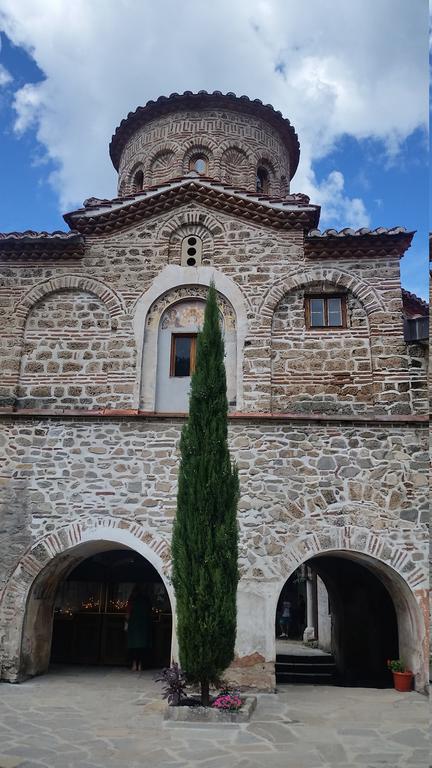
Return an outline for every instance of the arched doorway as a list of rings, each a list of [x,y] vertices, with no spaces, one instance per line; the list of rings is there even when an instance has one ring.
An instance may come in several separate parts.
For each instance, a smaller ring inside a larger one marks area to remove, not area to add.
[[[330,552],[319,554],[307,560],[292,573],[280,592],[276,613],[276,682],[331,683],[348,686],[383,687],[392,686],[392,678],[387,669],[387,659],[402,657],[409,664],[409,652],[414,640],[406,635],[409,619],[404,612],[402,591],[395,600],[396,577],[392,582],[384,567],[374,563],[373,559],[346,552]]]
[[[5,627],[1,647],[1,679],[12,682],[20,682],[32,676],[47,672],[50,662],[55,600],[60,585],[86,559],[111,550],[123,550],[127,553],[139,554],[155,569],[165,587],[173,616],[175,609],[175,598],[169,576],[170,570],[170,549],[166,540],[156,533],[141,526],[137,523],[120,518],[92,516],[59,528],[38,540],[21,558],[8,581],[0,597],[0,626]],[[172,623],[171,637],[166,641],[170,646],[170,659],[176,657],[175,623]]]
[[[83,560],[59,584],[54,601],[53,627],[51,650],[51,662],[99,665],[114,665],[123,666],[130,662],[127,639],[126,624],[128,602],[135,586],[139,586],[151,607],[150,646],[146,652],[145,667],[168,666],[170,661],[172,619],[170,602],[164,583],[154,567],[143,557],[134,551],[122,548],[99,552]]]

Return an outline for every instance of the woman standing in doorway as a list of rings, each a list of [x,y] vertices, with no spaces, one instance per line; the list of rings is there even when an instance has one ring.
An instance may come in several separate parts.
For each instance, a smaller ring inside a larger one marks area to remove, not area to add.
[[[132,591],[128,602],[127,611],[127,644],[129,661],[132,671],[141,671],[148,663],[149,651],[151,647],[152,641],[151,603],[145,591],[144,586],[140,584],[136,584]]]

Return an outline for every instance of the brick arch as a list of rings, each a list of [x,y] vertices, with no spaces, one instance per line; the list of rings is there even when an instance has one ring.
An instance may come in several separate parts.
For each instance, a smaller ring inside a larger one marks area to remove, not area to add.
[[[163,157],[175,157],[175,149],[169,148],[165,146],[163,148],[159,147],[148,160],[147,167],[150,173],[152,173],[154,163],[158,160]]]
[[[134,175],[138,170],[142,170],[144,173],[144,164],[142,161],[138,161],[133,164],[128,173],[129,176],[132,181]]]
[[[19,327],[24,328],[27,317],[34,305],[40,301],[46,296],[52,293],[65,290],[84,291],[91,293],[98,297],[105,305],[112,319],[124,313],[125,309],[124,305],[119,295],[105,284],[92,278],[82,275],[67,274],[62,276],[48,279],[35,285],[20,298],[14,308],[14,311]]]
[[[279,303],[284,296],[292,291],[304,288],[320,282],[348,290],[360,301],[368,316],[376,312],[381,312],[385,311],[384,303],[372,287],[362,280],[344,271],[332,268],[316,268],[309,271],[293,275],[274,285],[267,293],[260,307],[260,313],[263,318],[269,324]]]
[[[46,650],[43,661],[31,658],[32,648],[32,634],[36,621],[41,621],[38,612],[43,600],[47,600],[51,610],[56,588],[61,578],[84,557],[98,551],[97,546],[107,542],[128,547],[140,554],[152,564],[165,584],[170,598],[173,615],[175,614],[175,599],[170,579],[171,563],[171,551],[168,542],[159,535],[144,528],[137,523],[125,519],[97,516],[82,519],[71,524],[60,527],[35,542],[24,554],[10,576],[0,596],[0,625],[7,628],[2,650],[4,675],[6,680],[17,681],[29,675],[45,671],[49,660]],[[42,630],[51,633],[50,626]]]
[[[368,528],[348,525],[344,526],[323,526],[312,532],[308,530],[286,544],[285,550],[274,564],[274,574],[276,579],[272,593],[273,621],[278,599],[283,586],[299,566],[317,556],[330,555],[348,558],[361,564],[374,574],[384,585],[392,598],[397,616],[399,632],[400,655],[412,669],[416,677],[416,688],[423,691],[428,681],[428,571],[426,565],[422,566],[412,558],[415,550],[392,543],[390,539],[376,534]]]
[[[232,149],[239,152],[246,157],[251,166],[255,165],[257,155],[257,151],[246,144],[244,145],[240,143],[234,138],[228,138],[218,144],[215,156],[219,163],[220,163],[224,155],[227,151]]]
[[[224,233],[224,226],[210,213],[204,213],[200,210],[193,210],[193,209],[173,215],[168,222],[164,222],[157,235],[158,239],[171,241],[181,240],[183,236],[182,232],[188,228],[188,233],[193,231],[203,239],[211,239]]]
[[[178,144],[173,141],[162,141],[154,146],[152,153],[148,158],[147,163],[151,165],[155,158],[159,155],[166,152],[172,152],[176,153],[178,150]]]
[[[135,174],[139,171],[143,171],[143,183],[145,187],[145,170],[143,162],[137,161],[131,168],[126,175],[124,175],[121,183],[125,186],[129,186],[130,190],[133,191]]]
[[[208,152],[212,156],[216,156],[218,149],[218,144],[211,136],[202,134],[204,135],[198,135],[184,142],[181,147],[184,161],[186,157],[189,159],[189,155],[199,151]]]
[[[366,528],[350,525],[345,526],[323,527],[313,533],[307,532],[301,534],[291,543],[287,546],[285,554],[281,557],[280,566],[280,573],[285,582],[298,566],[316,555],[331,551],[351,552],[365,555],[379,561],[390,568],[402,578],[412,591],[426,588],[426,571],[419,566],[412,558],[413,551],[390,543],[382,535],[378,535]]]

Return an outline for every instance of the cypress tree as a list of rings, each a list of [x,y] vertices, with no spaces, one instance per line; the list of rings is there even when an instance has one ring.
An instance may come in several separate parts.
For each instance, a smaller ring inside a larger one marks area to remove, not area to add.
[[[227,439],[227,421],[228,409],[224,360],[224,345],[220,325],[215,288],[212,283],[208,293],[203,328],[197,339],[196,368],[192,377],[188,420],[182,431],[180,443],[180,466],[178,484],[177,509],[172,541],[173,563],[173,577],[177,606],[177,623],[180,663],[188,679],[200,684],[202,705],[209,705],[209,685],[217,682],[234,657],[234,648],[236,633],[236,597],[238,577],[238,541],[237,508],[239,493],[238,473],[230,458]]]

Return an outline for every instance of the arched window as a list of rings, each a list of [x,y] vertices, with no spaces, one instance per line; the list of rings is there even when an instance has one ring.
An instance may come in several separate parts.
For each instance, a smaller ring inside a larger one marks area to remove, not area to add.
[[[191,235],[184,238],[182,242],[181,255],[181,266],[197,267],[201,264],[202,256],[202,242],[201,238],[195,235]]]
[[[270,185],[269,180],[269,174],[267,169],[261,166],[257,167],[256,180],[256,192],[264,194],[268,194]]]
[[[133,185],[133,190],[136,194],[136,192],[140,192],[143,188],[144,184],[144,175],[142,170],[138,170],[135,174],[134,176]]]
[[[193,155],[190,159],[189,164],[189,171],[194,171],[202,175],[207,175],[208,169],[208,161],[206,157],[202,154]]]

